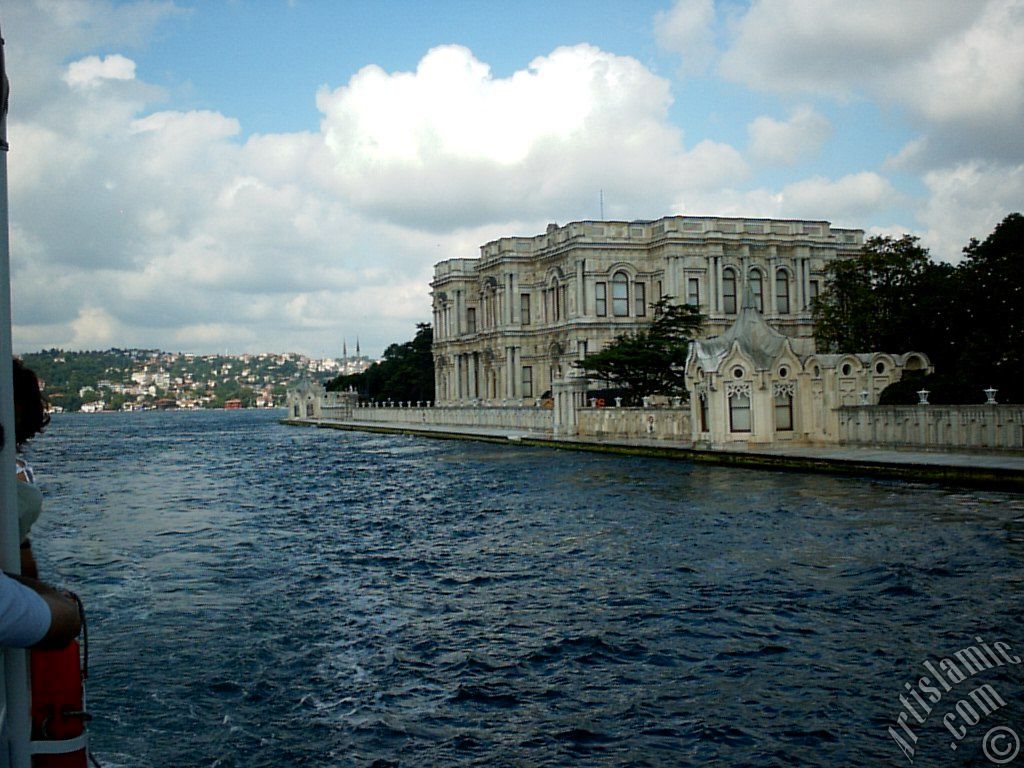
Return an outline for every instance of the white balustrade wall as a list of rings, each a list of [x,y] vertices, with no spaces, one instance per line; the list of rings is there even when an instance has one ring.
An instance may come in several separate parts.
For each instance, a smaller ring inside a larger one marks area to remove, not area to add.
[[[1024,405],[903,405],[897,406],[875,405],[871,406],[845,406],[838,409],[839,421],[839,440],[841,444],[887,447],[909,447],[939,450],[976,449],[1007,450],[1024,450]]]
[[[577,410],[579,436],[586,437],[620,439],[642,438],[671,441],[690,444],[691,438],[689,405],[682,407],[637,408],[633,407],[588,407]]]
[[[837,408],[839,445],[936,450],[1003,450],[1024,451],[1024,405],[854,405]],[[542,437],[555,434],[555,414],[552,408],[515,405],[501,406],[470,405],[437,407],[426,403],[380,405],[356,404],[356,393],[328,394],[319,398],[314,412],[305,417],[330,421],[374,423],[395,426],[471,427],[528,431]],[[558,435],[571,438],[621,440],[639,439],[664,441],[684,445],[691,444],[690,410],[688,406],[626,407],[596,407],[592,401],[589,406],[575,407],[575,418]]]

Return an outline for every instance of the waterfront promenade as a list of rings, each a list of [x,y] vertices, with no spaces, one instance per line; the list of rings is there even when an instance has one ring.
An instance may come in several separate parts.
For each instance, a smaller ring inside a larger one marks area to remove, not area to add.
[[[754,469],[807,472],[884,478],[972,487],[999,488],[1024,492],[1024,453],[958,452],[889,449],[855,446],[773,446],[706,448],[661,439],[572,436],[557,436],[545,431],[518,429],[375,421],[289,418],[283,421],[287,424],[335,429],[411,435],[445,439],[461,439],[665,458]]]

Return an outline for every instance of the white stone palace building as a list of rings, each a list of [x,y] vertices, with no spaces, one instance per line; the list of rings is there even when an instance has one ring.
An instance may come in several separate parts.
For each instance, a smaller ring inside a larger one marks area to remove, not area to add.
[[[769,325],[789,338],[809,337],[813,333],[809,304],[823,287],[825,266],[832,260],[854,256],[864,244],[863,230],[834,228],[825,221],[673,216],[651,221],[582,221],[548,226],[546,233],[530,237],[504,237],[481,246],[479,259],[457,258],[436,263],[432,284],[436,404],[532,404],[572,371],[572,362],[601,349],[621,333],[638,329],[651,322],[651,304],[666,295],[698,306],[707,319],[704,336],[720,335],[736,321],[746,290]]]

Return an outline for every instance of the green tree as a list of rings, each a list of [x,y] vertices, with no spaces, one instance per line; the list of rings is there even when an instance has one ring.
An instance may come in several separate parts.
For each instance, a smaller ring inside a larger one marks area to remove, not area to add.
[[[956,279],[964,297],[957,307],[957,322],[961,332],[957,337],[958,365],[963,374],[981,387],[994,386],[1000,390],[999,401],[1024,402],[1024,215],[1013,213],[1006,217],[982,243],[973,238],[963,251],[965,258],[958,267]]]
[[[916,237],[905,235],[899,238],[885,237],[870,237],[860,256],[854,259],[835,261],[828,265],[826,291],[814,302],[813,311],[817,349],[824,352],[908,351],[912,349],[927,351],[945,363],[950,355],[936,341],[944,336],[950,319],[946,306],[950,299],[952,265],[934,263]]]
[[[924,351],[935,367],[935,373],[926,377],[909,374],[882,393],[882,403],[916,403],[916,389],[929,389],[932,403],[971,403],[984,401],[983,389],[991,385],[999,389],[1000,402],[1024,402],[1024,217],[1017,213],[1008,215],[982,243],[974,238],[964,250],[965,259],[957,266],[933,262],[914,236],[870,238],[859,257],[830,264],[826,289],[813,306],[816,343],[821,352]]]
[[[353,388],[365,399],[403,401],[430,401],[434,399],[434,368],[432,350],[432,326],[428,323],[418,323],[416,333],[413,339],[402,344],[392,344],[384,352],[383,360],[371,366],[363,373],[339,376],[327,383],[327,391],[339,391]]]
[[[628,402],[637,403],[644,395],[670,395],[687,396],[684,378],[684,369],[689,343],[700,332],[704,319],[697,308],[687,304],[673,304],[670,295],[651,305],[655,319],[649,327],[630,333],[620,334],[603,350],[573,364],[589,377],[607,381],[611,387],[624,389]]]

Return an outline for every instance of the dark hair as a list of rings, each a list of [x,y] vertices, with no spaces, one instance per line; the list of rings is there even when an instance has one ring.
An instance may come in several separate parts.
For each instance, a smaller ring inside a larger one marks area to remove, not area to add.
[[[47,402],[41,391],[38,378],[34,372],[23,364],[21,360],[14,358],[13,363],[13,394],[15,413],[16,444],[21,445],[42,431],[51,422],[47,411]]]

